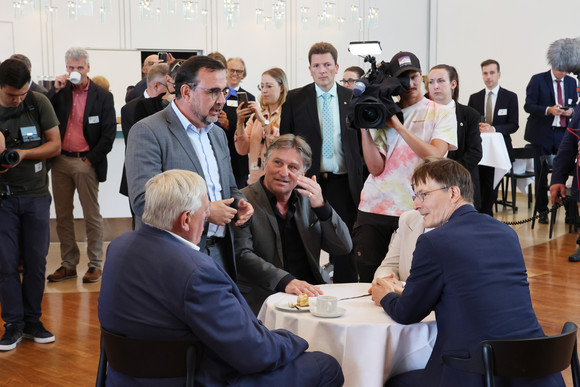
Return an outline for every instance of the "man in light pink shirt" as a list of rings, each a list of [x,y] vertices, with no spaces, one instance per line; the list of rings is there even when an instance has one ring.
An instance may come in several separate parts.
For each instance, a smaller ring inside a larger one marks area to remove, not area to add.
[[[75,235],[73,209],[73,197],[76,189],[83,211],[87,237],[88,270],[82,280],[86,283],[99,281],[102,273],[103,222],[100,212],[98,197],[99,183],[106,181],[107,165],[106,156],[112,148],[116,132],[116,119],[112,94],[91,81],[88,76],[90,68],[88,53],[83,48],[73,47],[66,52],[65,57],[67,73],[56,78],[55,86],[48,94],[60,123],[59,127],[62,141],[62,154],[54,160],[52,168],[52,184],[57,220],[57,232],[61,245],[61,267],[48,277],[49,282],[56,282],[77,277],[76,268],[79,262],[80,254]]]

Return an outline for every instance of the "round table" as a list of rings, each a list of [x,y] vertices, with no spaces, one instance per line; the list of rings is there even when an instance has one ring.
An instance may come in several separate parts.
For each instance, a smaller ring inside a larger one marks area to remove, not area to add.
[[[276,307],[277,303],[296,302],[296,296],[284,293],[278,293],[269,297],[264,303],[258,317],[268,329],[285,329],[307,340],[309,344],[309,351],[320,351],[331,355],[341,364],[345,378],[345,386],[381,387],[389,376],[412,370],[424,368],[433,348],[437,333],[436,325],[433,313],[419,323],[407,325],[396,324],[381,308],[375,305],[370,296],[359,298],[339,301],[339,306],[347,309],[343,316],[335,318],[323,318],[317,317],[308,312],[282,310]],[[325,294],[342,298],[358,296],[368,293],[371,283],[352,283],[350,284],[333,284],[320,286]]]

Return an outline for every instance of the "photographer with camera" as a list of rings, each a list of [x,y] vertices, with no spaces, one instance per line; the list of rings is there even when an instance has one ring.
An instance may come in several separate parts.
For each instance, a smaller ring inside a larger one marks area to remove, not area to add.
[[[50,102],[43,94],[29,91],[30,72],[21,60],[9,59],[0,64],[0,126],[4,139],[0,139],[0,153],[5,155],[4,146],[18,155],[17,160],[13,162],[12,156],[2,157],[1,167],[5,170],[0,176],[0,187],[10,191],[10,195],[2,200],[0,210],[0,294],[1,317],[4,321],[5,332],[0,341],[0,351],[12,350],[25,337],[40,343],[50,343],[56,339],[40,322],[42,297],[44,292],[46,260],[49,246],[49,225],[51,197],[48,188],[48,178],[45,159],[57,156],[60,152],[61,145],[57,118]],[[22,281],[18,271],[19,256],[25,261]]]
[[[456,150],[457,136],[455,115],[450,109],[424,98],[421,87],[422,80],[420,62],[414,54],[409,52],[400,52],[392,58],[389,67],[389,76],[396,78],[409,78],[409,89],[401,93],[397,105],[402,111],[404,123],[394,114],[386,119],[386,129],[361,129],[363,155],[370,174],[365,183],[362,191],[358,214],[353,233],[353,241],[358,270],[361,282],[371,282],[377,269],[387,252],[392,233],[397,229],[399,216],[404,212],[412,209],[414,194],[411,185],[411,178],[414,168],[425,158],[429,156],[443,157],[450,150]]]

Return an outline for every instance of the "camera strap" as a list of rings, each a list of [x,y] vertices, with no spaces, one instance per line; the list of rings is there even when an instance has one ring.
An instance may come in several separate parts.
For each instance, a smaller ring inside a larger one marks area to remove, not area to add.
[[[7,121],[11,119],[17,118],[26,112],[29,112],[35,121],[39,129],[40,127],[40,114],[37,102],[34,96],[32,91],[29,91],[26,96],[23,102],[23,109],[18,109],[14,112],[0,117],[0,125]]]

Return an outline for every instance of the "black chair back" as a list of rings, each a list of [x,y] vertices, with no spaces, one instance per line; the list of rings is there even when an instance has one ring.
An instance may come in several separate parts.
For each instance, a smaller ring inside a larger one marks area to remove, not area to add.
[[[460,358],[449,356],[443,356],[443,362],[449,367],[464,371],[483,375],[486,386],[491,387],[495,385],[494,376],[533,378],[542,378],[561,371],[571,366],[574,387],[580,387],[580,367],[577,354],[577,326],[572,322],[568,322],[563,327],[562,334],[555,336],[514,340],[488,340],[481,343],[477,351],[469,358]]]
[[[201,342],[166,341],[133,339],[115,334],[101,328],[101,351],[96,386],[100,387],[105,385],[107,365],[119,373],[138,378],[163,378],[186,377],[186,386],[194,386],[195,371],[203,353],[203,348]]]

